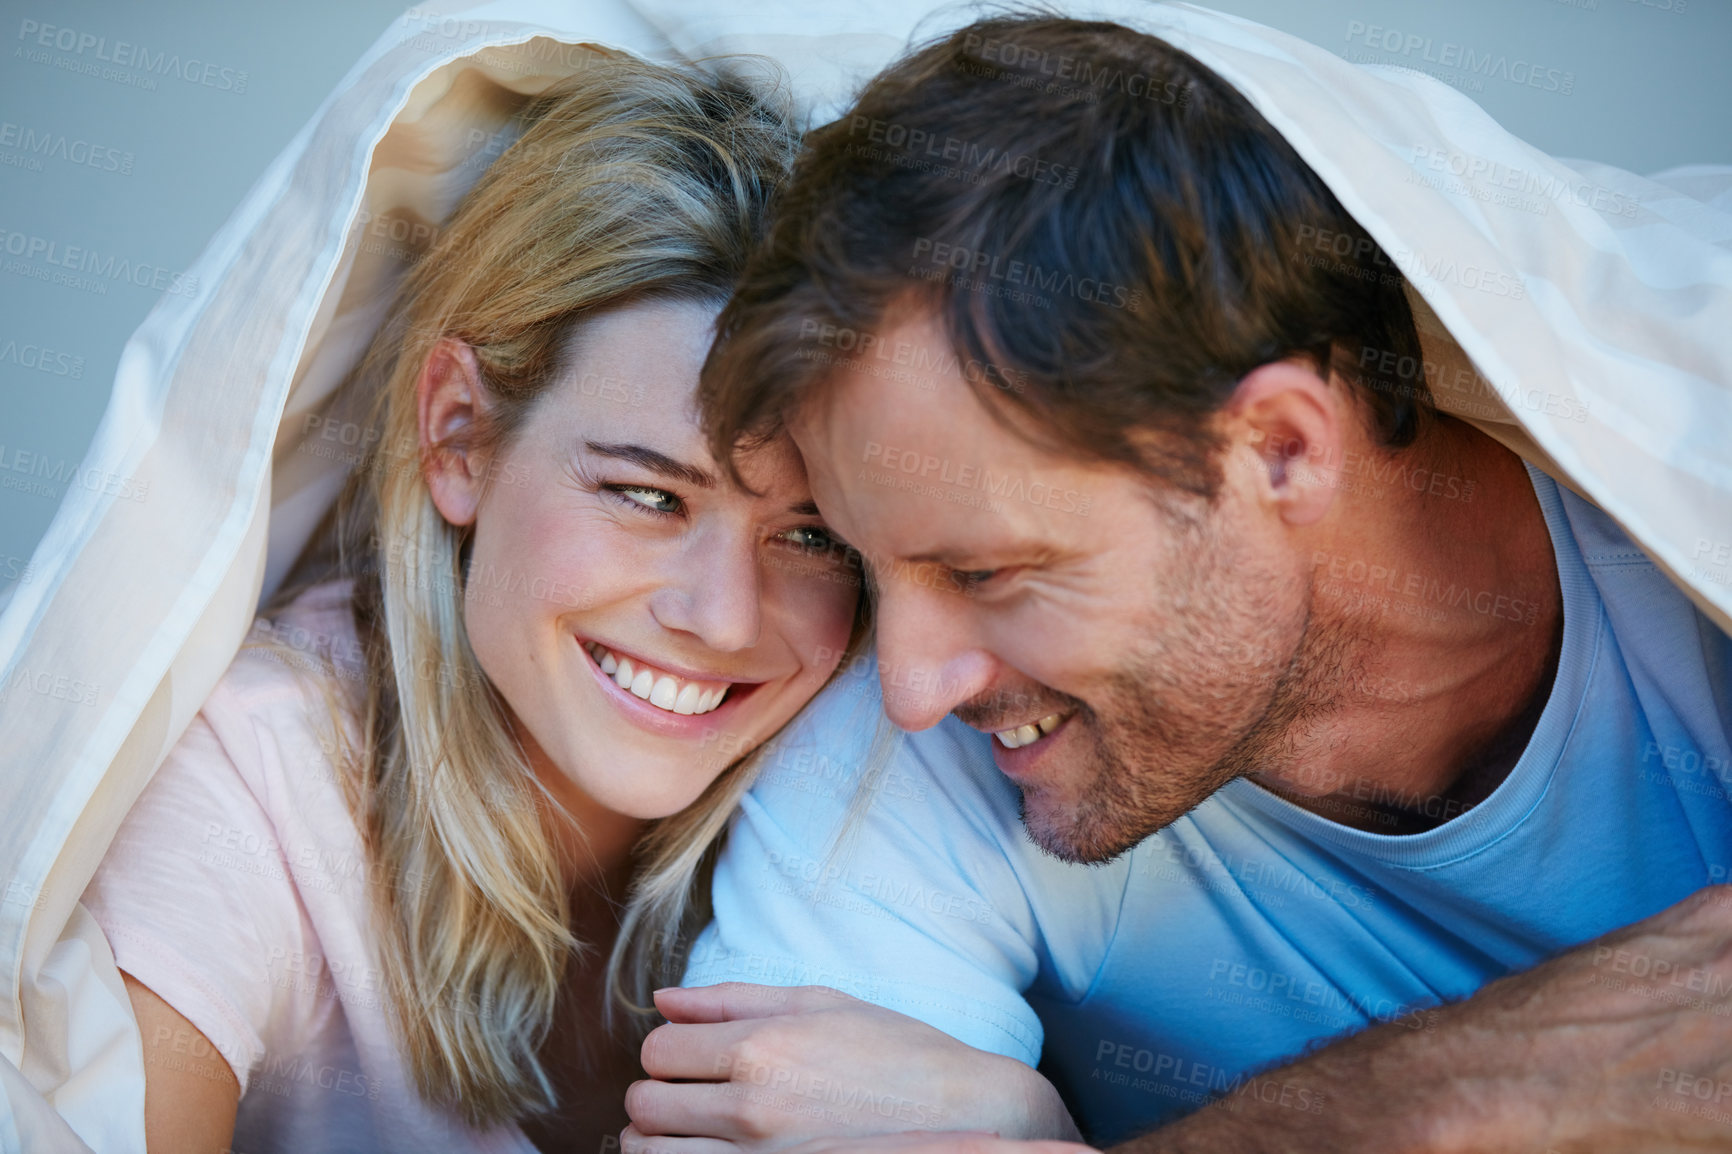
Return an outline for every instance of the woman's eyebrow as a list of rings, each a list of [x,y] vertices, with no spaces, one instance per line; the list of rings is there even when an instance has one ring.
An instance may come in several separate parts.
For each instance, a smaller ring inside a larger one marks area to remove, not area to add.
[[[714,488],[717,483],[715,476],[702,468],[679,461],[647,446],[629,443],[608,443],[585,441],[585,447],[592,453],[631,462],[656,473],[702,488]]]

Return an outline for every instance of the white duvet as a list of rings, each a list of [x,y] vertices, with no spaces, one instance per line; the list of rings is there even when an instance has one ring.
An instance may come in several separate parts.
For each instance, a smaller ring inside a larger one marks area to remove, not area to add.
[[[0,1150],[144,1151],[142,1045],[106,942],[77,902],[121,818],[230,660],[254,614],[327,506],[359,451],[350,430],[321,414],[378,322],[394,271],[502,145],[496,134],[515,105],[582,62],[572,43],[596,42],[657,57],[755,51],[782,61],[805,108],[826,119],[911,36],[945,31],[964,17],[899,0],[852,15],[814,12],[791,0],[720,7],[710,0],[503,0],[451,15],[412,9],[366,54],[254,188],[194,266],[201,293],[164,298],[124,349],[109,406],[81,474],[129,478],[131,486],[73,487],[0,618],[0,878]],[[1407,275],[1438,367],[1438,398],[1609,511],[1712,619],[1732,631],[1732,169],[1684,168],[1653,178],[1549,157],[1503,131],[1463,95],[1415,71],[1353,65],[1293,37],[1197,7],[1126,2],[1087,8],[1166,37],[1232,81],[1286,136]]]

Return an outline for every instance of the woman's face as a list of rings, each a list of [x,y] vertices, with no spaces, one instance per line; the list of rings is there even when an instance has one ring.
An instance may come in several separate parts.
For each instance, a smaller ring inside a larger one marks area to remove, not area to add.
[[[697,420],[694,391],[717,309],[688,302],[649,301],[620,308],[585,324],[571,367],[536,400],[514,438],[489,460],[471,459],[460,478],[428,478],[448,520],[473,516],[473,541],[465,603],[468,637],[483,669],[502,695],[536,768],[552,767],[591,802],[618,814],[645,819],[666,816],[691,804],[722,770],[789,720],[828,678],[850,636],[860,581],[816,515],[798,453],[784,440],[742,459],[742,473],[758,497],[727,484],[706,448]],[[448,509],[440,489],[468,480],[475,498]],[[428,389],[423,385],[423,426],[428,425]]]

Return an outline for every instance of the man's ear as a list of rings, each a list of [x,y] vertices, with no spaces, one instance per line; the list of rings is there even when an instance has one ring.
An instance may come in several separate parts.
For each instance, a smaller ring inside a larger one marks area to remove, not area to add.
[[[1220,413],[1231,456],[1253,451],[1267,475],[1270,496],[1283,520],[1292,525],[1313,524],[1325,514],[1336,496],[1335,477],[1342,465],[1351,415],[1345,408],[1352,400],[1318,374],[1310,359],[1292,358],[1259,366],[1243,378]]]
[[[474,522],[481,498],[487,465],[475,441],[487,400],[474,351],[466,342],[447,336],[436,342],[416,383],[419,441],[423,475],[436,508],[451,525],[466,526]]]

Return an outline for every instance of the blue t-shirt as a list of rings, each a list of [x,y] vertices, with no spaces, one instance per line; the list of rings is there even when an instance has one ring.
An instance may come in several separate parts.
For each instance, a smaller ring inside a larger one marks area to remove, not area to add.
[[[1558,561],[1565,625],[1555,682],[1531,740],[1509,777],[1480,805],[1424,833],[1389,837],[1334,824],[1240,778],[1118,860],[1102,866],[1066,865],[1040,852],[1019,824],[1017,789],[993,767],[987,737],[950,718],[921,734],[897,734],[881,720],[876,667],[845,671],[781,737],[736,819],[713,883],[715,919],[696,943],[684,983],[827,984],[924,1020],[976,1046],[1038,1064],[1063,1092],[1086,1136],[1099,1145],[1120,1141],[1186,1112],[1312,1042],[1466,995],[1491,980],[1663,909],[1709,883],[1726,881],[1732,862],[1732,645],[1603,513],[1530,468]],[[1648,981],[1667,999],[1725,999],[1699,972],[1655,977],[1639,957],[1613,952],[1599,962],[1608,983]],[[876,785],[856,801],[858,779],[888,738]],[[1293,1109],[1322,1109],[1322,1103],[1289,1095]]]

